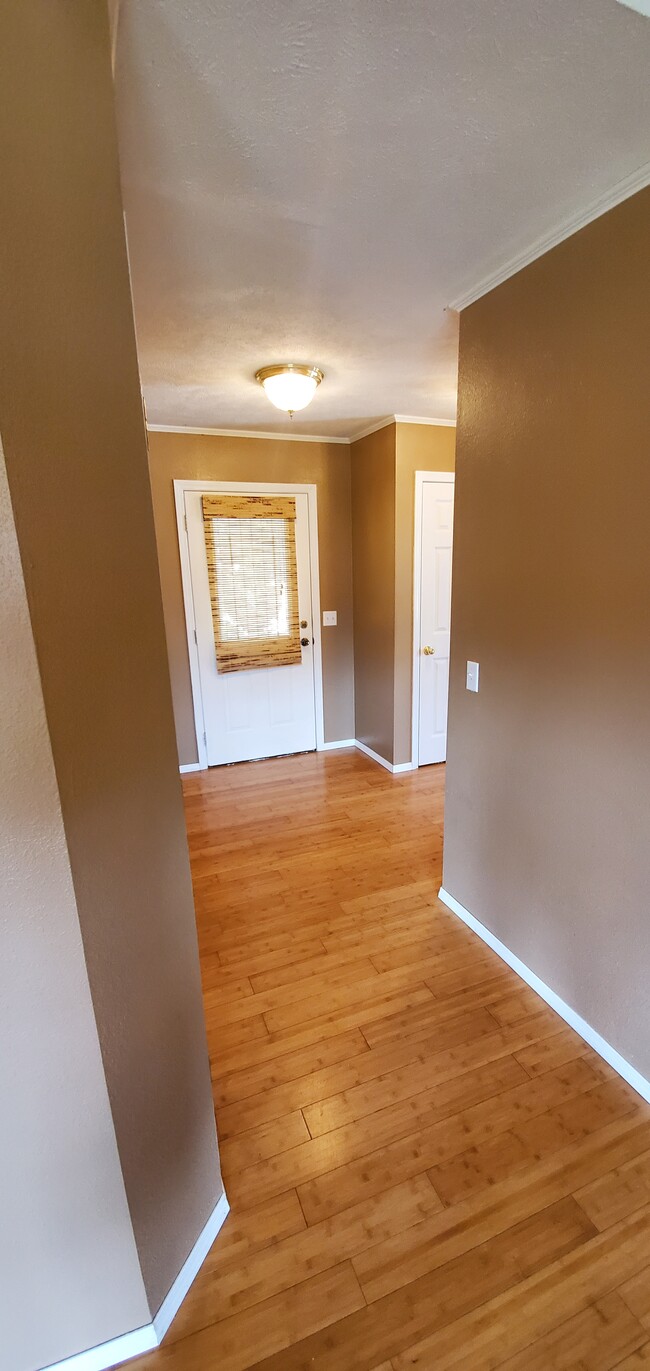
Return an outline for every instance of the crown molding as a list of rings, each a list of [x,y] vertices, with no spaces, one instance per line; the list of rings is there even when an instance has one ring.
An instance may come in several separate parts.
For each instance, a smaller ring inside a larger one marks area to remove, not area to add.
[[[456,427],[456,419],[433,418],[403,415],[393,415],[395,422],[422,425],[449,427]]]
[[[404,423],[448,427],[456,427],[456,420],[402,415],[389,415],[363,430],[348,437],[227,429],[147,423],[147,431],[155,432],[238,438],[250,438],[268,440],[324,443],[329,444],[352,444],[394,423]]]
[[[151,432],[159,432],[240,438],[247,438],[282,441],[313,442],[332,444],[349,444],[351,440],[346,437],[278,432],[269,432],[186,426],[178,426],[147,423],[147,430]]]
[[[354,443],[394,423],[404,423],[433,426],[456,427],[456,420],[415,416],[410,416],[394,414],[388,416],[365,429],[352,435],[348,441]]]
[[[449,308],[460,312],[578,231],[650,184],[650,163],[646,163],[636,171],[620,181],[606,193],[590,203],[585,210],[564,221],[553,231],[536,240],[526,249],[510,258],[502,267],[482,279],[473,287],[450,303]]]
[[[395,416],[389,415],[364,429],[351,435],[347,442],[354,443],[394,423],[395,421]]]

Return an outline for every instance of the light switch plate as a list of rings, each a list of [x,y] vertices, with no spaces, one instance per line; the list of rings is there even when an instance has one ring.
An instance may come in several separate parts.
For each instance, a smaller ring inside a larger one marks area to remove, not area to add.
[[[324,626],[337,626],[337,611],[323,611],[322,620]]]
[[[476,693],[479,691],[479,662],[467,661],[466,686],[467,690]]]

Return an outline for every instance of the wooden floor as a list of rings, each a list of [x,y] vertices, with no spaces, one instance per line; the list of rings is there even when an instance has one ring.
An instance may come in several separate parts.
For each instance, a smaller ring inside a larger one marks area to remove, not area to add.
[[[261,1371],[405,1371],[409,1368],[505,1368],[509,1371],[650,1369],[650,1108],[440,902],[444,767],[393,777],[356,752],[304,756],[218,770],[185,781],[216,1110],[230,1216],[161,1348],[135,1364],[143,1371]]]

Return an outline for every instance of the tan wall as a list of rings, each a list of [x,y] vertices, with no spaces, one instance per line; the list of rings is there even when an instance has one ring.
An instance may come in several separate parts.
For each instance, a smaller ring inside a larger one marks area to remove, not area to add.
[[[338,626],[322,629],[325,741],[352,738],[354,730],[350,505],[350,449],[344,444],[334,444],[151,432],[149,436],[149,460],[179,758],[182,765],[196,761],[197,757],[173,489],[173,479],[226,480],[309,483],[317,485],[321,608],[338,610]]]
[[[107,15],[104,0],[71,5],[67,0],[30,0],[29,4],[3,6],[0,21],[0,78],[5,112],[0,234],[4,250],[0,285],[0,424],[90,984],[124,1181],[150,1308],[158,1308],[221,1191],[199,979],[195,928],[174,732],[118,174]]]
[[[31,628],[2,454],[0,450],[0,641],[0,910],[0,1016],[2,1125],[0,1129],[0,1173],[2,1177],[2,1324],[0,1362],[1,1371],[33,1371],[149,1321],[149,1312],[131,1227],[92,1006]]]
[[[352,525],[354,612],[354,650],[356,737],[391,763],[393,758],[394,701],[395,553],[395,425],[391,424],[352,444]]]
[[[461,318],[459,418],[455,537],[448,789],[444,868],[444,886],[643,1073],[650,1077],[650,1002],[648,997],[650,853],[650,388],[649,189],[594,222],[469,308]],[[481,662],[480,694],[464,691],[465,659]]]
[[[397,423],[396,429],[395,552],[395,673],[394,696],[394,763],[410,762],[412,751],[413,582],[414,578],[414,496],[416,471],[454,471],[456,428],[444,426]]]

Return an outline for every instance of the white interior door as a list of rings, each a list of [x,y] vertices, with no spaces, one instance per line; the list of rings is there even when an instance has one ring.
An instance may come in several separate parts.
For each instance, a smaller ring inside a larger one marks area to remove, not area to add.
[[[454,485],[452,477],[448,480],[424,480],[422,487],[420,539],[421,556],[420,567],[419,697],[418,708],[419,765],[443,762],[446,757],[450,640],[452,548]]]
[[[303,643],[300,664],[223,672],[218,670],[216,657],[202,509],[202,490],[193,488],[184,493],[190,568],[207,758],[209,766],[312,750],[316,748],[316,720],[309,510],[307,493],[295,493],[296,511],[295,532],[299,611]],[[248,486],[240,492],[249,495],[255,492]]]

